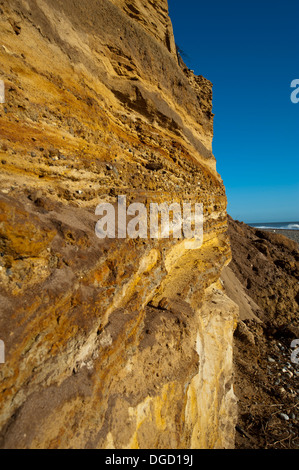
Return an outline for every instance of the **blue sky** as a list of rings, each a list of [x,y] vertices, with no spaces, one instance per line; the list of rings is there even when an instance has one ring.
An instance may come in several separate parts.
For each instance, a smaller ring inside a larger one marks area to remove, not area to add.
[[[182,58],[196,74],[206,76],[213,84],[213,112],[215,113],[213,151],[217,161],[217,169],[224,181],[228,198],[228,211],[232,217],[249,223],[260,222],[282,222],[299,221],[299,104],[291,103],[291,81],[299,78],[299,0],[208,0],[169,0],[169,6],[176,42],[186,55]]]

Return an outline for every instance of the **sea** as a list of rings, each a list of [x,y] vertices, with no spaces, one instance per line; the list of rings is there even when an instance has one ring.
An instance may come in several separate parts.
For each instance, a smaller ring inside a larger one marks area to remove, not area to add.
[[[249,226],[261,229],[271,229],[290,230],[299,230],[299,221],[295,222],[285,222],[265,223],[252,223],[248,224]]]

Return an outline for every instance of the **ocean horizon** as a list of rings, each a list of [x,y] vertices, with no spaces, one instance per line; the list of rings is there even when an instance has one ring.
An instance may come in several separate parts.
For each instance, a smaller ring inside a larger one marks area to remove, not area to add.
[[[248,225],[255,228],[264,229],[269,229],[288,230],[299,230],[299,221],[294,221],[296,222],[281,222],[261,223],[250,223],[246,224]]]

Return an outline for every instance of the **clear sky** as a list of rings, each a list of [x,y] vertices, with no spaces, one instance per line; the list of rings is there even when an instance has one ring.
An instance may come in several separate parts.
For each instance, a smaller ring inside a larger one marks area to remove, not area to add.
[[[224,181],[228,198],[228,211],[232,217],[249,223],[260,222],[288,222],[299,220],[299,104],[291,103],[291,81],[299,78],[299,0],[169,0],[169,6],[176,42],[186,55],[182,58],[196,74],[206,76],[213,84],[213,112],[215,113],[213,151],[217,161],[217,169]]]

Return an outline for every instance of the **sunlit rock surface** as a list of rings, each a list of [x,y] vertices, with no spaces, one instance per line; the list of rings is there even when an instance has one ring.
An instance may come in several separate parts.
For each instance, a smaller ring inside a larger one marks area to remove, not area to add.
[[[219,277],[231,257],[227,231],[225,190],[212,154],[213,123],[211,83],[201,76],[195,76],[178,58],[166,1],[88,0],[12,0],[0,3],[0,48],[1,78],[5,84],[5,103],[0,105],[0,252],[0,339],[5,342],[6,363],[0,365],[0,446],[6,448],[228,448],[234,446],[236,402],[232,386],[232,335],[236,324],[237,306],[224,295]],[[95,234],[95,208],[103,201],[117,204],[117,195],[127,195],[127,202],[183,202],[204,203],[204,242],[201,248],[190,250],[183,240],[98,239]]]

